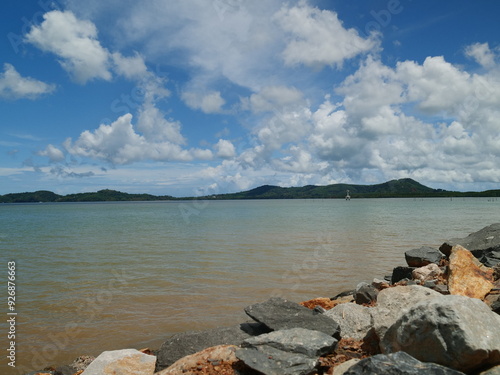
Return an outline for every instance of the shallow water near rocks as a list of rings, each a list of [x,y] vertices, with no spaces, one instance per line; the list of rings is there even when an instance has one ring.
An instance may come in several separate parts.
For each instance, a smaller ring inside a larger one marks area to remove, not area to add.
[[[177,332],[204,329],[240,323],[247,320],[242,308],[273,296],[281,296],[297,302],[319,296],[328,297],[355,287],[357,283],[389,274],[394,266],[404,265],[404,251],[421,246],[439,247],[446,239],[462,237],[500,220],[500,202],[483,198],[433,198],[419,199],[286,200],[86,203],[0,205],[1,281],[7,285],[7,262],[16,261],[16,368],[15,372],[2,361],[0,373],[21,373],[51,365],[69,363],[79,355],[97,355],[102,351],[128,347],[141,348],[146,346],[157,348],[165,338]],[[7,324],[3,323],[2,348],[8,349]],[[4,287],[4,310],[7,314],[7,295]]]

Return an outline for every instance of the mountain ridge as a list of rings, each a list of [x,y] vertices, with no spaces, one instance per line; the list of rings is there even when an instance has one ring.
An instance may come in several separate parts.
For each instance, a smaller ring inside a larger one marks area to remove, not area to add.
[[[348,189],[351,198],[390,198],[459,197],[500,197],[500,190],[490,190],[479,192],[461,192],[430,188],[410,178],[404,178],[373,185],[347,184],[343,183],[327,185],[307,185],[300,187],[283,187],[272,185],[264,185],[245,191],[235,193],[217,194],[193,197],[174,197],[169,195],[133,194],[107,189],[92,192],[61,195],[45,190],[41,190],[33,192],[13,193],[0,195],[0,203],[26,203],[49,202],[79,202],[144,201],[171,200],[218,199],[222,200],[241,199],[342,199],[346,197]]]

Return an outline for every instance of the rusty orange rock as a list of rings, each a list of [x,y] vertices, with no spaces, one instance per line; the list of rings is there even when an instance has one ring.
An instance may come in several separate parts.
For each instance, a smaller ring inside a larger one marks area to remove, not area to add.
[[[493,287],[493,269],[487,267],[482,264],[474,257],[470,251],[459,245],[457,245],[452,248],[449,260],[449,264],[448,287],[451,295],[461,295],[473,298],[477,298],[483,300]]]

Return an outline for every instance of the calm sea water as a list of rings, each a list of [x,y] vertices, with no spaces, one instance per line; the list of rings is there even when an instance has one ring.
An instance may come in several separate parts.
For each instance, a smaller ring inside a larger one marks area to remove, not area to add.
[[[298,302],[318,296],[330,297],[344,290],[354,288],[357,283],[390,274],[393,267],[404,264],[404,251],[421,246],[437,247],[448,238],[462,237],[500,220],[500,202],[483,199],[442,199],[274,200],[250,201],[85,203],[0,205],[0,241],[1,259],[0,280],[7,285],[7,261],[16,261],[16,319],[16,371],[12,371],[2,354],[1,373],[15,373],[52,364],[66,364],[79,355],[98,355],[101,351],[129,347],[157,347],[169,336],[180,331],[204,329],[243,322],[247,319],[242,311],[245,306],[278,295]],[[8,347],[7,330],[7,294],[5,286],[2,293],[4,317],[0,337],[1,348],[4,353]]]

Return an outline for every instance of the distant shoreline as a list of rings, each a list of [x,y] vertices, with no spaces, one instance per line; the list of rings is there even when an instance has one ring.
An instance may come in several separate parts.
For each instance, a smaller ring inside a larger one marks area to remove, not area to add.
[[[310,185],[302,187],[284,187],[265,185],[246,191],[235,193],[217,194],[189,197],[175,197],[168,195],[133,194],[107,189],[91,192],[63,195],[44,190],[32,192],[14,193],[0,195],[0,203],[77,202],[105,202],[128,201],[171,201],[194,200],[239,200],[262,199],[345,199],[349,195],[349,199],[364,198],[451,198],[474,197],[496,198],[500,196],[500,189],[477,192],[465,192],[449,191],[441,189],[434,189],[423,185],[411,179],[400,179],[386,182],[381,184],[371,185],[334,184],[325,186]]]

